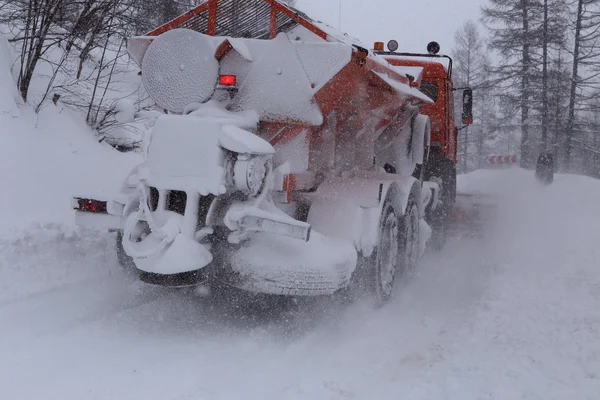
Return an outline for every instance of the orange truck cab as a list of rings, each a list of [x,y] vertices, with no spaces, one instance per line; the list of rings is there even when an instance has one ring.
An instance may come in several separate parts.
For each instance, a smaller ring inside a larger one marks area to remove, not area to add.
[[[441,218],[445,217],[450,209],[454,206],[456,198],[456,171],[458,140],[458,132],[464,127],[472,123],[472,90],[468,88],[455,88],[452,78],[452,70],[453,62],[452,58],[446,55],[438,55],[440,48],[439,44],[435,42],[429,43],[427,47],[428,54],[410,53],[397,52],[398,43],[393,40],[388,43],[388,51],[384,50],[382,41],[375,43],[374,53],[383,56],[389,64],[395,67],[401,67],[403,71],[410,71],[410,67],[420,70],[415,72],[415,76],[421,76],[419,81],[412,82],[425,94],[433,100],[432,104],[421,104],[420,113],[429,117],[431,129],[430,156],[425,169],[426,179],[437,178],[442,182],[442,201],[445,206],[440,209],[443,214]],[[455,121],[455,115],[454,92],[458,90],[462,91],[462,122]]]
[[[412,60],[394,57],[386,58],[389,63],[396,66],[404,66],[419,67],[423,68],[423,74],[419,87],[422,92],[432,99],[435,103],[421,105],[420,112],[430,118],[431,126],[431,147],[439,148],[441,155],[456,162],[457,140],[458,130],[454,118],[453,83],[444,66],[438,62]]]

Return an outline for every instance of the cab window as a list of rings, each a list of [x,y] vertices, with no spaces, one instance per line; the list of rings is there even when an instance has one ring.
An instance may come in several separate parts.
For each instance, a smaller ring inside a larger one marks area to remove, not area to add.
[[[420,91],[426,95],[430,98],[435,102],[437,102],[438,92],[438,87],[437,83],[433,82],[422,82],[420,86]]]

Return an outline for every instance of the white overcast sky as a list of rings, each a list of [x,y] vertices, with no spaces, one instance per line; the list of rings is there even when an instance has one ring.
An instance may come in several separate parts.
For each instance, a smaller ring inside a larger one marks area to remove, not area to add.
[[[434,40],[440,43],[442,49],[440,53],[450,53],[453,46],[454,33],[466,20],[471,19],[477,22],[480,15],[480,5],[485,4],[485,0],[341,0],[342,7],[341,20],[341,30],[358,39],[367,47],[372,48],[374,41],[382,41],[386,43],[391,39],[395,39],[400,43],[399,51],[414,52],[424,52],[428,42]],[[297,7],[313,18],[323,21],[334,27],[338,28],[340,0],[297,0]],[[486,34],[482,26],[481,34]]]

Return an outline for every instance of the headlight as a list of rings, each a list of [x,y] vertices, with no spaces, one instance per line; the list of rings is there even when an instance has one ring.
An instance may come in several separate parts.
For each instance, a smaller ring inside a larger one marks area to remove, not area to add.
[[[262,191],[266,183],[266,179],[271,169],[271,156],[254,156],[243,154],[239,154],[233,168],[233,182],[236,188],[237,189],[251,196],[256,196]]]

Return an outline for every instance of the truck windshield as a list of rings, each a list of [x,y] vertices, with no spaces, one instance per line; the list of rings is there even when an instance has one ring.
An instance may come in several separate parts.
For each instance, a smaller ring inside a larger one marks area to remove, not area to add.
[[[429,97],[435,102],[437,102],[438,90],[438,88],[437,83],[431,82],[422,82],[420,86],[420,91]]]

